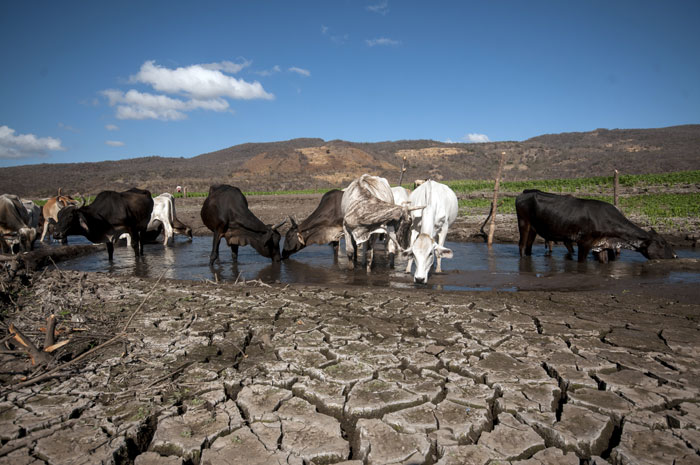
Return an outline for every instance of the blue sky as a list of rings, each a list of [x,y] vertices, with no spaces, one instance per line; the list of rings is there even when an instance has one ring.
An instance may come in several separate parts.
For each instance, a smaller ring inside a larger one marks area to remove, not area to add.
[[[369,142],[406,139],[431,139],[451,142],[521,140],[542,134],[610,128],[643,128],[700,123],[700,1],[409,1],[387,0],[259,1],[138,2],[4,1],[0,5],[0,166],[110,160],[156,155],[189,157],[243,143],[275,141],[303,137]]]

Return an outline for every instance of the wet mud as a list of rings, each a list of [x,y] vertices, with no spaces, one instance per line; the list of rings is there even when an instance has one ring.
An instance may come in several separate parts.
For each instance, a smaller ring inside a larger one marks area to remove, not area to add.
[[[495,273],[489,273],[487,253],[472,271],[450,269],[427,287],[415,287],[401,269],[390,273],[381,262],[377,274],[344,271],[332,261],[330,248],[318,249],[328,263],[302,255],[274,270],[267,261],[251,274],[246,270],[256,263],[243,255],[237,268],[223,252],[221,264],[190,281],[155,266],[156,246],[151,257],[130,265],[128,272],[107,269],[104,256],[93,271],[72,271],[62,262],[32,271],[14,262],[3,263],[0,284],[0,464],[271,464],[579,464],[700,463],[700,317],[697,258],[652,262],[629,257],[612,265],[578,264],[560,255],[509,262],[508,246],[501,250]],[[32,365],[27,350],[12,336],[10,325],[43,350],[48,316],[56,315],[57,347],[43,364]],[[285,273],[296,276],[304,271],[325,281],[303,284],[285,279]],[[196,245],[178,240],[173,249],[180,253]],[[480,291],[448,287],[480,282]],[[132,251],[121,247],[115,254],[115,267],[121,267],[118,254]]]

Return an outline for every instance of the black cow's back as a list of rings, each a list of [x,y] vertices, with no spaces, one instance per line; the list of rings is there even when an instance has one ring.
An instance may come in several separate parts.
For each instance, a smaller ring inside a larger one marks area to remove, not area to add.
[[[133,188],[125,192],[105,191],[100,192],[89,206],[83,208],[91,214],[100,217],[109,223],[114,226],[127,226],[141,230],[145,230],[148,224],[153,208],[153,202],[151,193],[147,190]]]
[[[222,184],[210,186],[209,194],[203,205],[200,213],[203,223],[211,230],[217,232],[222,232],[232,227],[241,227],[251,232],[265,233],[268,229],[266,225],[255,216],[248,208],[248,203],[246,198],[238,187]]]

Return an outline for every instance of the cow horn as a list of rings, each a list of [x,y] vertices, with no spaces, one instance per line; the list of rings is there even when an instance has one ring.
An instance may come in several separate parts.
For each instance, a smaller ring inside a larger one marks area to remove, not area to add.
[[[60,197],[62,195],[61,190],[62,190],[60,186],[58,189],[58,193],[57,196]]]
[[[293,217],[289,216],[288,218],[289,218],[292,229],[293,228],[297,227],[297,224]]]
[[[79,208],[83,207],[86,203],[86,201],[85,197],[82,196],[82,194],[78,193],[81,199],[81,204],[77,207]]]
[[[275,230],[282,226],[283,225],[288,221],[286,219],[276,225],[271,228],[274,230]]]
[[[414,207],[408,207],[408,211],[412,211],[425,209],[428,206],[418,206]]]

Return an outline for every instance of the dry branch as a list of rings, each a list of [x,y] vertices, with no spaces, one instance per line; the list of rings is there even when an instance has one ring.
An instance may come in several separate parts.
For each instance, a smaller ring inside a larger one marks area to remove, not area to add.
[[[45,335],[44,348],[52,346],[56,343],[55,338],[56,317],[52,313],[47,319],[46,333]]]
[[[75,358],[42,374],[11,386],[12,389],[17,389],[28,386],[52,377],[53,374],[61,370],[64,370],[82,360],[88,356],[116,342],[123,337],[127,336],[126,331],[136,315],[143,307],[145,303],[155,290],[157,286],[170,268],[166,268],[154,284],[152,288],[139,305],[134,311],[124,325],[121,332],[103,343],[87,351]]]
[[[31,340],[27,338],[24,334],[11,323],[9,328],[14,340],[24,347],[31,359],[32,365],[41,364],[49,364],[53,359],[49,354],[37,348]]]

